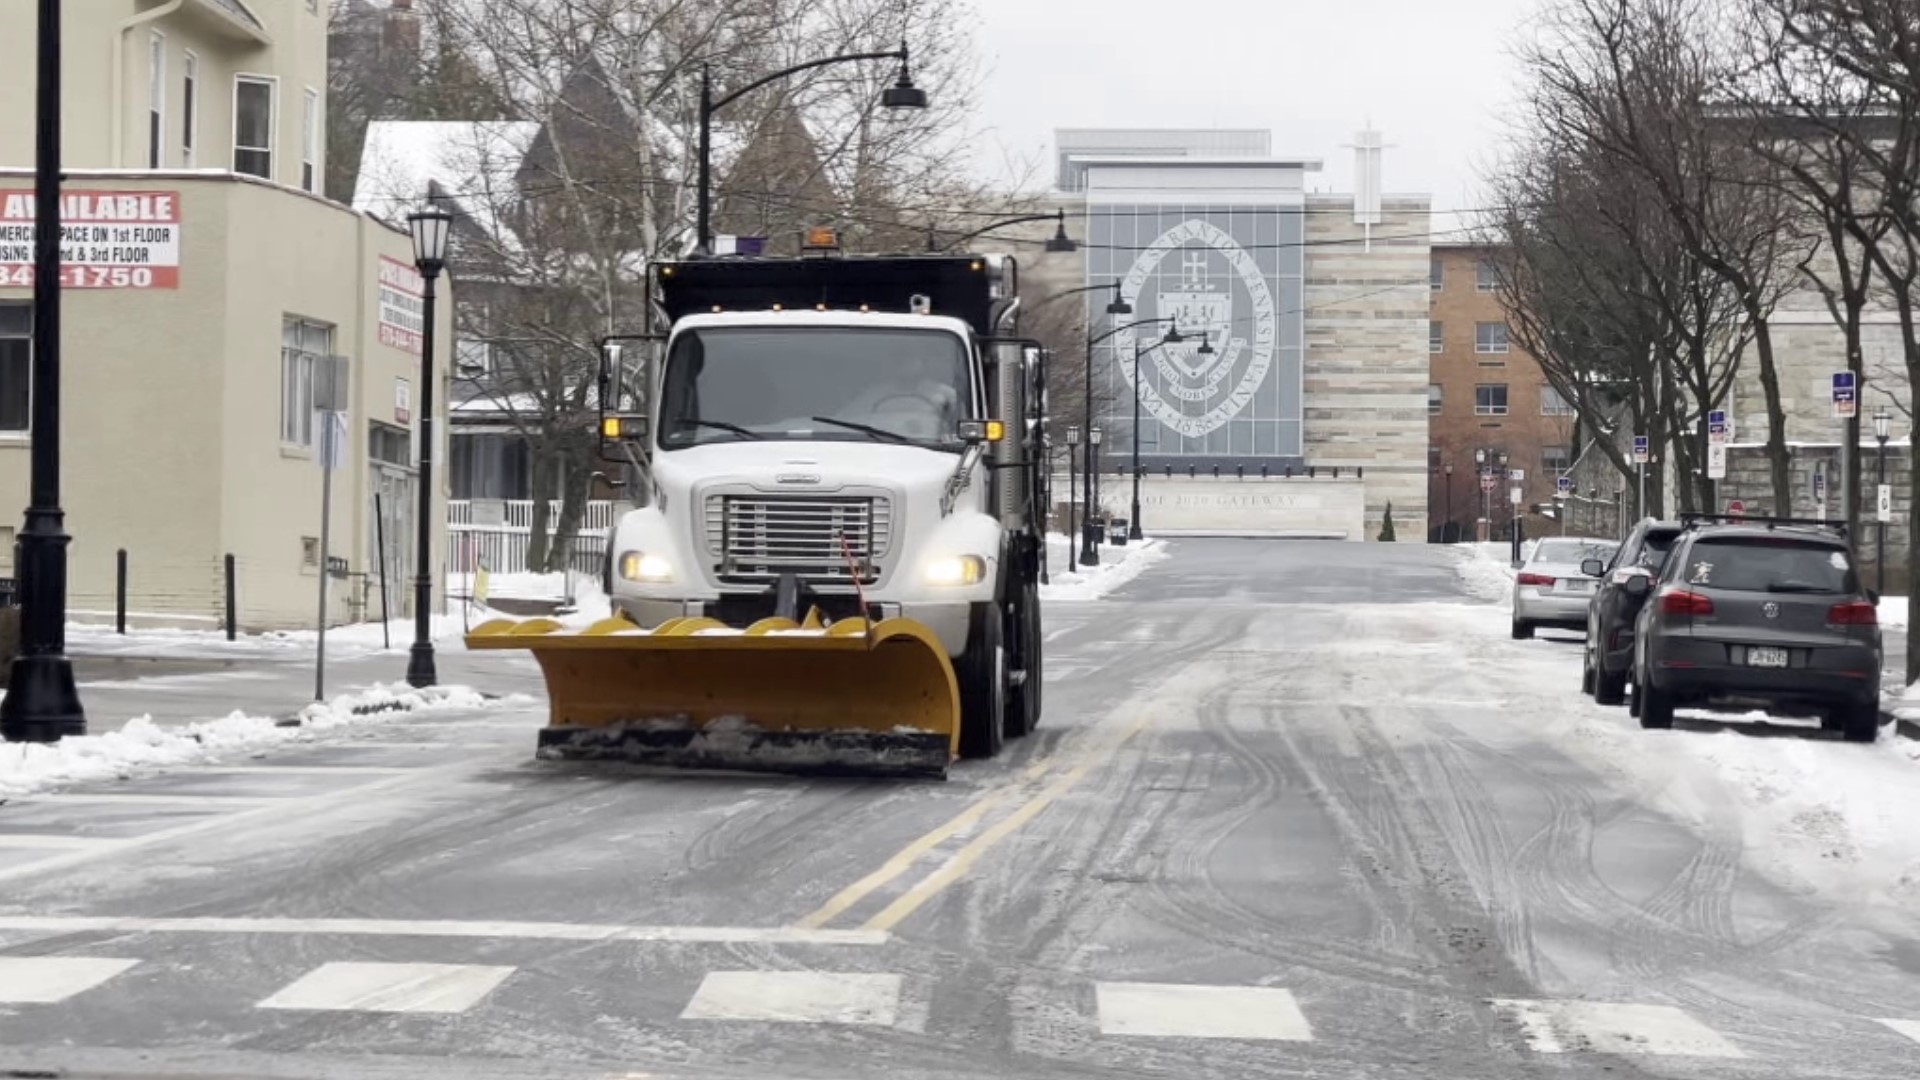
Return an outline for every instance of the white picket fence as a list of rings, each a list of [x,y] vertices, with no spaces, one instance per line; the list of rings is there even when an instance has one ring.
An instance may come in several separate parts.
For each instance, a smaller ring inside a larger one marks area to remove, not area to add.
[[[468,574],[483,566],[495,574],[528,573],[527,556],[530,543],[533,500],[494,500],[503,522],[496,524],[475,524],[472,500],[450,500],[448,504],[448,568],[451,573]],[[588,501],[581,526],[575,534],[570,566],[580,573],[599,576],[604,558],[606,539],[615,517],[614,503],[605,499]],[[560,502],[552,501],[549,512],[549,525],[559,520]],[[483,508],[483,517],[495,516]]]

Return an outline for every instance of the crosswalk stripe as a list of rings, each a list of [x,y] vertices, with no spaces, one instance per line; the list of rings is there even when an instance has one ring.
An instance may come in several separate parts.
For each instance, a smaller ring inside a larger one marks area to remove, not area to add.
[[[900,1019],[901,976],[892,974],[821,972],[815,971],[720,971],[708,973],[682,1015],[682,1019],[894,1026]]]
[[[98,985],[138,964],[138,959],[48,956],[44,957],[0,957],[0,1004],[43,1004],[58,1003]]]
[[[1540,1053],[1593,1052],[1607,1054],[1739,1058],[1745,1056],[1723,1037],[1679,1009],[1671,1006],[1608,1003],[1571,1000],[1539,1000],[1493,999],[1490,1004],[1518,1022],[1531,1048]]]
[[[1265,987],[1117,982],[1096,983],[1098,1022],[1102,1035],[1292,1041],[1313,1041],[1312,1029],[1289,990]]]
[[[501,984],[515,969],[505,966],[392,963],[336,962],[322,965],[258,1004],[266,1009],[400,1013],[461,1013],[471,1008]]]
[[[1879,1022],[1900,1034],[1916,1042],[1920,1042],[1920,1020],[1883,1019]]]

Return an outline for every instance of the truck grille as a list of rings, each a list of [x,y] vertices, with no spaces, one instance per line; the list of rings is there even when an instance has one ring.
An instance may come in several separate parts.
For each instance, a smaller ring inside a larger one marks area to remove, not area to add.
[[[718,572],[722,582],[769,582],[788,572],[810,581],[853,581],[847,551],[860,568],[858,581],[869,584],[878,577],[877,559],[886,552],[891,532],[891,503],[883,498],[835,496],[756,496],[712,495],[705,502],[705,527],[709,551],[719,561]]]

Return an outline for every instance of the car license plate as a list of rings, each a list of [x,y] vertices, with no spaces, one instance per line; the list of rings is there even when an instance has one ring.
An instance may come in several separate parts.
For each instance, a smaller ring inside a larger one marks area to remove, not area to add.
[[[1788,666],[1788,653],[1785,648],[1773,647],[1749,647],[1747,651],[1747,661],[1749,666],[1760,667],[1783,668]]]

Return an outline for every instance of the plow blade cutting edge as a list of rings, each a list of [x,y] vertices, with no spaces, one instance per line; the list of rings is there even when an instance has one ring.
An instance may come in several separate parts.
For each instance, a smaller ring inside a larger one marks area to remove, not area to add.
[[[707,618],[674,618],[649,631],[617,615],[574,633],[550,618],[489,621],[474,628],[466,638],[469,648],[531,650],[542,669],[551,704],[548,727],[540,732],[538,755],[542,759],[598,759],[676,767],[818,774],[944,777],[957,752],[960,711],[956,676],[939,639],[924,625],[912,619],[842,620],[825,627],[812,615],[806,624],[771,617],[739,630]]]

